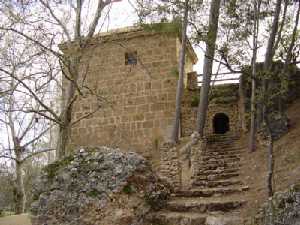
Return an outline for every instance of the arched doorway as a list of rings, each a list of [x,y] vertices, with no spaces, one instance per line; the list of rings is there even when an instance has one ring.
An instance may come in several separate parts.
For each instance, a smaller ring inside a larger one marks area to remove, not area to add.
[[[214,133],[217,134],[224,134],[228,131],[230,130],[229,121],[229,117],[224,113],[216,113],[213,119],[213,125]]]

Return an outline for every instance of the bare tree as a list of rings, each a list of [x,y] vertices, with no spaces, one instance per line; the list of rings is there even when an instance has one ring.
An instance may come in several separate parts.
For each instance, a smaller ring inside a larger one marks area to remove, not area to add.
[[[185,56],[186,49],[187,35],[186,33],[188,22],[189,0],[185,0],[184,9],[184,15],[182,23],[182,28],[181,47],[179,59],[179,77],[177,86],[176,97],[176,102],[175,117],[171,140],[172,142],[177,143],[178,141],[180,123],[181,107],[181,101],[183,93],[184,79]]]
[[[200,100],[198,108],[197,119],[197,131],[202,137],[204,129],[206,117],[208,106],[208,97],[209,93],[213,62],[218,29],[218,24],[220,5],[220,0],[212,0],[210,9],[209,20],[208,31],[206,39],[206,48],[204,62],[203,76],[203,80],[200,93]]]
[[[268,176],[267,181],[268,185],[268,193],[269,197],[273,196],[273,170],[274,166],[273,153],[273,136],[268,116],[267,105],[268,105],[269,101],[267,90],[267,79],[263,77],[262,86],[262,92],[263,97],[262,100],[263,101],[262,106],[262,114],[263,122],[265,123],[266,127],[267,135],[269,140],[268,143]],[[267,46],[265,55],[264,68],[265,73],[270,73],[272,65],[272,63],[275,51],[274,48],[276,35],[278,31],[279,18],[281,9],[281,6],[282,0],[277,0],[276,3],[275,9],[275,13],[273,18],[271,30]]]
[[[10,36],[6,36],[6,40],[2,46],[0,58],[1,63],[0,74],[1,79],[0,82],[5,94],[1,95],[0,122],[2,133],[2,138],[5,138],[0,148],[0,160],[10,160],[14,162],[15,176],[15,192],[16,206],[15,210],[17,214],[23,213],[25,208],[26,198],[23,180],[23,166],[26,161],[40,154],[55,150],[47,147],[43,148],[38,147],[39,143],[46,138],[51,128],[48,120],[41,117],[36,112],[41,112],[41,106],[37,100],[31,96],[31,92],[35,91],[35,95],[39,101],[46,103],[48,100],[47,98],[51,95],[48,91],[51,79],[44,77],[50,74],[54,77],[53,68],[48,66],[45,60],[41,70],[34,69],[30,65],[37,63],[41,63],[41,53],[39,49],[27,42],[19,43],[15,42],[15,35]]]
[[[78,121],[72,121],[72,111],[74,103],[78,97],[83,95],[82,87],[79,83],[79,71],[82,58],[80,53],[88,46],[90,40],[98,29],[100,19],[104,16],[106,7],[116,1],[113,0],[98,0],[94,13],[90,20],[84,19],[83,11],[87,10],[90,16],[91,2],[81,0],[64,2],[45,0],[40,0],[36,2],[27,1],[29,3],[14,3],[11,1],[2,4],[1,16],[6,19],[0,24],[0,31],[8,33],[13,33],[18,36],[20,41],[28,41],[34,45],[50,57],[61,65],[65,82],[64,83],[64,100],[59,113],[54,110],[51,106],[43,102],[35,92],[24,82],[17,80],[30,94],[41,107],[36,113],[54,122],[58,125],[58,133],[57,154],[58,158],[64,157],[66,153],[66,147],[69,141],[71,126]],[[72,49],[77,49],[76,53],[63,55],[56,45],[63,40],[66,41],[64,52],[72,52]],[[33,8],[36,10],[36,18],[27,11]],[[100,106],[94,111],[80,119],[86,118],[99,110]],[[13,77],[9,71],[1,71]],[[65,13],[58,13],[62,8]],[[49,32],[50,28],[55,32]]]
[[[254,14],[253,37],[252,62],[252,69],[251,80],[252,84],[251,91],[251,114],[250,135],[249,148],[250,152],[252,152],[256,150],[256,75],[257,67],[256,69],[257,59],[258,42],[259,26],[259,21],[260,9],[261,1],[259,0],[254,0]]]
[[[7,143],[2,145],[0,149],[0,158],[12,160],[15,165],[15,192],[16,206],[15,211],[17,215],[24,212],[26,201],[26,197],[24,188],[22,167],[26,161],[40,154],[54,150],[55,149],[43,148],[44,149],[38,148],[35,146],[47,135],[50,128],[46,120],[39,120],[39,117],[35,114],[31,114],[23,113],[23,110],[27,108],[32,99],[28,98],[23,94],[16,94],[15,92],[24,91],[19,88],[17,82],[13,79],[9,79],[10,90],[11,90],[7,96],[5,96],[4,105],[1,109],[1,117],[0,122],[6,127],[6,131],[2,133],[7,135]],[[16,71],[12,72],[16,74]],[[30,108],[33,108],[31,104]]]
[[[271,69],[272,65],[272,63],[275,51],[274,50],[275,41],[276,35],[278,31],[279,19],[281,8],[281,6],[282,0],[277,0],[276,2],[275,11],[272,23],[271,30],[267,45],[264,62],[264,69],[265,73],[269,73]],[[262,90],[264,97],[267,90],[267,82],[266,78],[263,78],[262,85]],[[264,116],[266,109],[266,105],[264,104],[262,104],[262,115],[263,121],[265,118],[265,114]],[[263,99],[264,102],[267,102],[265,101],[267,100]]]

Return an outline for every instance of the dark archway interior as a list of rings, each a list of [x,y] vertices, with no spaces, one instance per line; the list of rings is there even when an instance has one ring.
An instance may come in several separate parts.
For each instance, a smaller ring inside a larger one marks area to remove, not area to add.
[[[229,123],[229,118],[226,114],[222,113],[218,113],[214,116],[213,121],[213,125],[215,135],[216,134],[224,134],[228,131],[230,130]]]

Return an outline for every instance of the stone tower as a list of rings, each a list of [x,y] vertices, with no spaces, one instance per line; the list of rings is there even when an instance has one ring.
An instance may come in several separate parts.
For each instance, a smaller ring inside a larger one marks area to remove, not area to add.
[[[81,65],[81,83],[100,96],[101,100],[100,109],[89,118],[83,120],[76,124],[72,129],[71,142],[73,147],[103,145],[120,147],[124,149],[133,150],[147,157],[156,158],[158,146],[169,138],[172,125],[174,119],[176,90],[178,75],[178,63],[180,44],[179,32],[171,31],[165,32],[149,31],[139,27],[131,27],[106,33],[102,33],[92,39],[86,52],[81,52],[83,59]],[[74,121],[84,115],[93,111],[99,103],[94,97],[79,97],[74,106],[73,117]],[[188,46],[185,74],[192,72],[192,67],[197,62],[197,57],[189,43]],[[189,83],[186,75],[185,83],[186,89]]]

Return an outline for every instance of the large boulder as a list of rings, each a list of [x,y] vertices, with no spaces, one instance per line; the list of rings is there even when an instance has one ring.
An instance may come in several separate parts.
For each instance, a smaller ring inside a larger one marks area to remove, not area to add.
[[[32,225],[128,225],[147,224],[147,216],[154,210],[158,210],[164,206],[170,194],[169,188],[153,173],[151,167],[144,158],[135,153],[123,153],[117,149],[112,149],[105,147],[90,149],[81,149],[77,154],[65,158],[46,167],[34,188],[35,200],[32,205]]]

